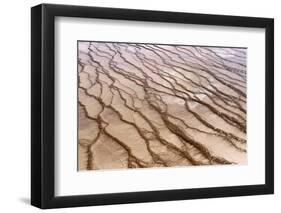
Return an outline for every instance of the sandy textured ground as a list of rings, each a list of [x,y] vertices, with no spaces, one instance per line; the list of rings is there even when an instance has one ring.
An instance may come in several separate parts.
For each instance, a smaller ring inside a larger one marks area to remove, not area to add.
[[[243,164],[247,163],[246,122],[246,49],[238,48],[215,48],[205,47],[115,43],[78,42],[79,114],[79,143],[78,148],[79,170],[161,167],[223,164]]]

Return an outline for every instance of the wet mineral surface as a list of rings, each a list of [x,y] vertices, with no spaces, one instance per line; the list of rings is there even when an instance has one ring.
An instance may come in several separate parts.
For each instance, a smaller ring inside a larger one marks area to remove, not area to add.
[[[90,42],[79,42],[78,44],[78,122],[78,154],[79,170],[87,170],[158,167],[189,166],[228,164],[247,164],[246,124],[246,48],[230,48],[172,45]]]

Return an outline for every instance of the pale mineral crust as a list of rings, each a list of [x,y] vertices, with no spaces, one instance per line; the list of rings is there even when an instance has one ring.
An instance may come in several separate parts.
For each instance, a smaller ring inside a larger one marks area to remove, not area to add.
[[[134,168],[187,166],[234,164],[247,164],[246,119],[246,48],[232,48],[172,45],[90,42],[78,41],[78,122],[78,159],[79,165],[78,170],[88,170]]]

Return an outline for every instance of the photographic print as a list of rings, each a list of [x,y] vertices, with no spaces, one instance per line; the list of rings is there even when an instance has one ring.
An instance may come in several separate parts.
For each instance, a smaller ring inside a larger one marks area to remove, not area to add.
[[[163,167],[213,165],[234,164],[247,164],[246,117],[246,76],[247,48],[232,47],[218,47],[154,44],[78,41],[78,170],[88,170]]]
[[[195,199],[272,194],[274,193],[274,18],[189,13],[118,8],[47,4],[40,4],[31,8],[31,204],[42,209],[85,206]]]

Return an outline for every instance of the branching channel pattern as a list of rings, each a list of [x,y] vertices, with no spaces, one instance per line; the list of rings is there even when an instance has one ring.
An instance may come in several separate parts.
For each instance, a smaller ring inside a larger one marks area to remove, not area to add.
[[[207,47],[197,46],[148,44],[130,43],[94,42],[78,41],[78,48],[78,136],[78,152],[79,170],[164,167],[233,164],[247,164],[246,121],[246,48]]]

